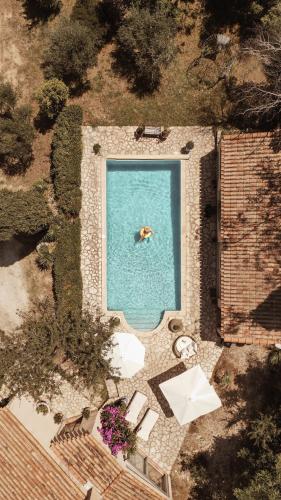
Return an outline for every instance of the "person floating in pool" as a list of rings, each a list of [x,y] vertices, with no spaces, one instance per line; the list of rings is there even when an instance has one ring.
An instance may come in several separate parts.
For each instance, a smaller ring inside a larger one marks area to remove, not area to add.
[[[153,231],[151,227],[149,226],[145,226],[141,228],[139,232],[141,242],[142,241],[147,240],[148,242],[149,240],[153,234]]]

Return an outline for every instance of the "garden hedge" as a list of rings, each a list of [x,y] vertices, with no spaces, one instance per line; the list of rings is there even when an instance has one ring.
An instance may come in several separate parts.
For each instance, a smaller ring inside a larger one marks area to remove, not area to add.
[[[59,210],[67,217],[73,217],[78,216],[81,206],[81,192],[80,188],[81,178],[81,174],[80,170],[82,155],[82,141],[81,137],[82,111],[80,107],[76,105],[70,105],[63,110],[58,117],[54,132],[52,144],[52,173],[54,182],[55,196]]]
[[[70,314],[80,315],[82,308],[82,280],[80,268],[80,254],[81,250],[80,229],[80,219],[77,218],[72,221],[66,220],[59,231],[55,255],[54,266],[54,289],[58,316],[63,316]]]
[[[42,193],[34,189],[27,191],[17,191],[15,192],[4,189],[0,191],[0,241],[7,240],[15,236],[32,236],[42,231],[47,230],[52,218],[47,202]]]

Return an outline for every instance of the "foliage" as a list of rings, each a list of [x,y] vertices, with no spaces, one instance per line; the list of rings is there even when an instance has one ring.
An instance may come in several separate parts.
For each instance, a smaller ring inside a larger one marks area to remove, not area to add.
[[[168,65],[177,51],[173,40],[177,30],[177,23],[169,8],[160,4],[155,10],[151,11],[147,8],[141,8],[137,6],[132,7],[129,11],[117,33],[118,50],[117,55],[119,63],[129,78],[132,78],[137,88],[142,91],[151,91],[157,88],[160,82],[162,68]]]
[[[36,411],[38,414],[42,414],[44,415],[48,414],[49,411],[48,408],[47,404],[44,402],[39,402],[36,406]]]
[[[59,412],[55,414],[54,417],[54,422],[57,424],[61,423],[63,419],[63,414],[60,412]]]
[[[81,179],[80,168],[82,156],[81,128],[82,122],[82,111],[80,107],[75,105],[70,105],[63,110],[60,114],[55,127],[52,144],[52,172],[54,180],[55,195],[58,206],[62,213],[68,216],[75,216],[79,214],[81,203],[81,196],[80,185]]]
[[[71,18],[73,21],[77,21],[84,26],[89,29],[89,32],[93,38],[93,41],[96,45],[98,47],[102,46],[106,38],[108,29],[105,22],[102,22],[101,17],[100,6],[101,2],[98,0],[77,0],[74,6],[71,14]]]
[[[116,456],[121,450],[125,459],[128,458],[131,454],[135,452],[136,446],[136,434],[131,430],[130,425],[125,419],[126,411],[126,406],[122,404],[120,405],[108,405],[103,408],[100,418],[101,422],[101,426],[98,430],[103,438],[103,442],[109,446],[112,455]]]
[[[248,34],[255,25],[260,22],[263,16],[266,16],[270,8],[278,2],[278,0],[233,0],[224,2],[222,9],[222,5],[221,0],[205,0],[206,18],[205,31],[209,34],[212,32],[218,31],[223,26],[239,25],[240,30],[243,35]]]
[[[97,155],[98,155],[101,149],[101,145],[97,143],[93,145],[93,152]]]
[[[95,323],[88,313],[78,317],[72,314],[59,318],[49,302],[42,302],[34,305],[30,311],[22,315],[24,321],[11,335],[0,331],[0,386],[5,385],[12,395],[30,394],[35,400],[39,400],[43,396],[48,398],[59,393],[62,376],[69,381],[78,384],[80,388],[94,386],[109,375],[109,363],[103,357],[110,345],[110,336],[112,332],[112,327],[110,323],[101,323],[98,318]],[[72,370],[67,372],[63,370],[57,360],[59,352],[63,352],[66,360],[72,363]]]
[[[250,123],[265,127],[272,127],[279,124],[281,109],[281,36],[279,31],[273,34],[268,32],[264,29],[259,29],[256,33],[254,38],[250,39],[245,49],[246,54],[254,57],[258,64],[262,67],[266,80],[260,83],[254,82],[247,82],[238,86],[233,85],[231,89],[232,99],[235,104],[235,112],[241,125],[241,120],[245,117]],[[248,123],[244,121],[244,127]]]
[[[25,105],[14,110],[11,116],[0,117],[0,163],[6,173],[10,175],[17,174],[24,172],[30,164],[33,158],[32,149],[32,143],[34,136],[34,132],[31,123],[31,110]],[[7,105],[12,102],[10,98],[6,102]]]
[[[0,85],[0,113],[1,117],[6,115],[11,116],[12,113],[16,105],[17,99],[17,98],[16,94],[12,86],[9,82],[1,82]]]
[[[82,309],[82,280],[80,268],[80,253],[81,249],[80,232],[81,230],[79,217],[73,221],[65,221],[58,232],[56,249],[54,255],[54,289],[58,316],[63,316],[70,313],[80,314]]]
[[[44,116],[50,120],[54,120],[65,105],[69,95],[68,88],[63,82],[55,78],[46,81],[43,83],[38,92],[36,97],[39,104],[40,114]]]
[[[49,18],[57,15],[60,11],[62,4],[62,0],[23,0],[23,5],[25,17],[31,21],[31,25],[34,25],[40,22],[46,22]]]
[[[44,196],[35,190],[25,191],[18,191],[14,192],[4,189],[0,191],[0,240],[8,240],[14,236],[31,236],[48,229],[51,219],[51,214]]]
[[[267,32],[271,35],[273,35],[277,33],[280,33],[281,25],[281,6],[280,2],[277,2],[261,19],[261,21],[262,25]]]
[[[86,408],[83,408],[82,414],[83,418],[88,419],[89,419],[90,415],[90,408],[88,407],[84,407]]]
[[[38,254],[36,258],[36,262],[40,270],[45,271],[43,270],[47,270],[51,268],[53,263],[53,256],[52,252],[50,252],[49,246],[45,243],[41,243],[39,248],[38,249]]]
[[[281,388],[280,374],[281,370],[281,360],[276,358],[272,364],[270,355],[267,363],[261,363],[255,367],[249,367],[249,373],[243,376],[247,395],[253,391],[249,384],[258,384],[259,388],[258,395],[249,405],[247,412],[241,413],[241,404],[236,415],[233,416],[233,422],[237,422],[236,417],[243,422],[238,433],[234,436],[225,439],[221,438],[211,449],[205,452],[205,456],[199,455],[186,459],[186,467],[190,472],[195,485],[192,491],[192,498],[220,499],[237,498],[237,500],[276,500],[280,498],[281,490]],[[237,394],[233,393],[228,396],[234,401]],[[225,480],[230,469],[232,473],[226,482]],[[222,458],[221,449],[225,450],[225,459]],[[218,493],[218,488],[222,489]]]
[[[50,36],[50,41],[49,46],[45,52],[44,62],[43,65],[46,78],[57,78],[63,81],[67,84],[77,86],[84,80],[87,69],[96,62],[97,46],[93,41],[93,36],[88,28],[76,21],[72,21],[64,18]]]

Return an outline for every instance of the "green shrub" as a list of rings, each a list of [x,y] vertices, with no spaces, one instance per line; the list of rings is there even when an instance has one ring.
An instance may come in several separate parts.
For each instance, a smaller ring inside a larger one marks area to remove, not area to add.
[[[27,107],[23,106],[13,111],[12,115],[8,117],[0,117],[0,163],[7,174],[12,175],[22,173],[30,164],[33,158],[32,147],[32,143],[34,136],[34,131],[31,122],[31,110]]]
[[[54,422],[57,424],[61,423],[63,419],[63,414],[60,412],[59,412],[55,414],[54,417]]]
[[[80,189],[81,175],[82,144],[81,137],[82,111],[80,106],[72,105],[65,108],[60,114],[55,127],[52,145],[52,172],[54,180],[55,197],[59,208],[64,215],[69,216],[78,216],[81,206],[81,193]]]
[[[101,149],[101,145],[97,143],[93,145],[93,152],[97,155],[99,154]]]
[[[65,105],[69,95],[68,89],[64,82],[63,82],[55,78],[46,81],[43,83],[38,92],[36,97],[39,104],[40,114],[50,120],[54,120]]]
[[[75,4],[72,11],[71,18],[73,21],[77,21],[81,24],[88,28],[93,38],[94,43],[100,48],[105,40],[107,32],[107,27],[101,22],[100,15],[100,0],[76,0]]]
[[[36,258],[36,262],[40,270],[45,271],[43,270],[47,270],[51,268],[53,263],[53,254],[50,250],[49,245],[45,243],[41,243],[37,248],[37,250],[38,254]]]
[[[57,239],[57,244],[55,252],[54,267],[54,289],[58,315],[63,316],[71,313],[81,315],[82,305],[82,279],[80,269],[80,253],[81,249],[80,234],[80,219],[78,218],[73,221],[65,221],[60,230]]]
[[[87,69],[95,63],[97,51],[97,46],[93,41],[93,37],[89,29],[78,22],[63,19],[57,27],[55,31],[51,34],[49,47],[45,52],[44,62],[43,65],[46,78],[57,78],[71,85],[76,85],[82,82],[85,76]]]
[[[280,33],[281,27],[281,7],[280,3],[278,3],[272,7],[261,19],[261,22],[266,31],[271,35],[274,35]]]
[[[37,191],[33,190],[25,192],[21,191],[14,192],[4,189],[0,191],[0,240],[8,240],[13,237],[22,235],[27,236],[33,235],[47,229],[50,223],[52,217],[46,201],[42,194]]]
[[[36,24],[40,22],[45,22],[49,19],[59,14],[62,4],[62,0],[24,0],[22,1],[25,17],[31,21],[31,24]]]
[[[14,109],[15,108],[17,99],[16,94],[13,88],[10,83],[6,82],[1,82],[0,85],[0,114],[3,115],[10,115]]]
[[[123,23],[119,29],[117,35],[119,62],[124,70],[140,90],[151,91],[155,89],[160,83],[162,68],[168,65],[171,61],[175,54],[176,50],[174,39],[177,29],[177,22],[167,4],[160,4],[155,10],[151,11],[147,8],[140,8],[136,6],[130,9],[128,14],[124,19]]]

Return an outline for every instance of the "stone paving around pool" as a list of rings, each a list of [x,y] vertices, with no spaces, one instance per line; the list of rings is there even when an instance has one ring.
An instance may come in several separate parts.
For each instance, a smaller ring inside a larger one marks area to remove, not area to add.
[[[186,258],[183,264],[185,279],[183,284],[184,308],[179,315],[183,319],[184,329],[182,333],[192,336],[198,344],[198,353],[189,360],[183,362],[174,355],[173,345],[179,334],[171,333],[168,328],[168,317],[163,321],[158,329],[152,333],[136,333],[146,348],[145,368],[131,379],[120,380],[118,384],[119,395],[131,398],[136,389],[148,396],[148,404],[141,413],[140,418],[149,406],[158,412],[160,416],[147,443],[139,440],[139,449],[167,473],[169,473],[178,454],[188,426],[180,426],[161,397],[158,387],[159,383],[199,363],[209,379],[221,353],[221,347],[216,334],[216,309],[210,290],[216,286],[216,224],[215,217],[204,217],[205,205],[214,205],[216,201],[216,172],[215,139],[211,128],[189,127],[173,127],[166,141],[162,142],[152,138],[143,138],[137,141],[133,138],[136,127],[83,127],[81,238],[82,242],[81,265],[83,284],[83,307],[95,316],[99,310],[106,314],[103,308],[103,295],[106,285],[104,281],[102,241],[105,236],[102,220],[103,193],[102,174],[105,159],[109,157],[134,155],[147,156],[167,155],[179,157],[182,149],[188,141],[193,141],[194,146],[188,158],[183,156],[185,175],[185,199],[186,241],[182,242],[186,247]],[[99,156],[93,153],[93,144],[100,144],[101,148]],[[120,330],[130,330],[127,324],[121,321]]]

